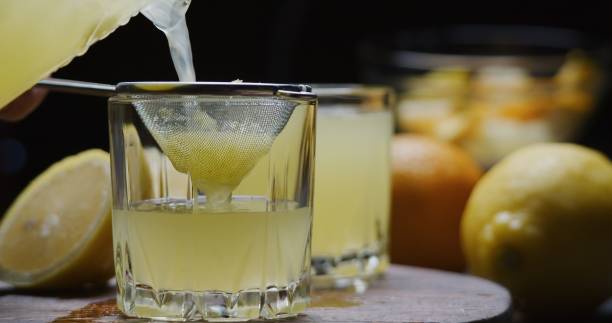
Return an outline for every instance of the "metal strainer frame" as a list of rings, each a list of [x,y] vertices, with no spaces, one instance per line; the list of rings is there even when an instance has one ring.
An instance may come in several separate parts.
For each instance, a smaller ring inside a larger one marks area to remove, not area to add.
[[[309,85],[291,84],[261,83],[237,82],[123,82],[115,85],[54,78],[49,78],[39,81],[35,86],[42,87],[57,92],[106,97],[111,97],[115,95],[154,95],[158,94],[171,95],[246,95],[261,96],[283,96],[307,99],[316,99],[316,95],[312,93],[312,89]]]
[[[120,96],[125,95],[202,95],[243,96],[274,96],[289,97],[297,99],[314,100],[317,98],[309,85],[293,84],[257,83],[235,82],[121,82],[115,88],[116,94]]]

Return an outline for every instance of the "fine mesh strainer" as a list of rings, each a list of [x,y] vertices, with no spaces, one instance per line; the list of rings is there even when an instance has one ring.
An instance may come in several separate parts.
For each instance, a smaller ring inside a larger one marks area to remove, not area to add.
[[[98,91],[89,83],[60,80],[46,80],[38,84],[58,90],[82,93],[83,88],[87,88],[88,94],[116,94],[120,97],[128,96],[143,122],[156,141],[178,171],[191,175],[195,187],[204,191],[217,192],[231,191],[252,168],[261,156],[266,154],[278,134],[283,130],[296,106],[305,98],[312,100],[316,98],[309,86],[257,83],[206,83],[154,82],[119,83],[113,91],[105,85],[98,85],[106,88]]]
[[[297,103],[272,97],[224,97],[217,99],[184,96],[135,100],[133,104],[140,117],[161,148],[178,171],[190,174],[195,186],[210,195],[211,191],[227,192],[232,190],[253,167],[260,158],[267,153],[277,135],[283,130]]]

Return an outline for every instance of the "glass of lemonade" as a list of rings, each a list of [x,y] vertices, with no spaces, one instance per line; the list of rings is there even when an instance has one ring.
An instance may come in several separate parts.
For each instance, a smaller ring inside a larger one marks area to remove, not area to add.
[[[385,87],[350,85],[314,85],[314,91],[320,99],[317,115],[316,164],[312,253],[313,285],[318,288],[354,288],[359,291],[364,289],[371,278],[383,272],[388,265],[387,245],[390,205],[390,140],[393,128],[391,106],[393,99],[393,91]]]
[[[311,261],[310,257],[316,97],[307,86],[245,83],[122,83],[117,86],[118,94],[109,100],[109,113],[113,190],[113,229],[118,307],[128,316],[169,320],[241,321],[255,319],[273,319],[295,316],[307,307],[309,299]]]

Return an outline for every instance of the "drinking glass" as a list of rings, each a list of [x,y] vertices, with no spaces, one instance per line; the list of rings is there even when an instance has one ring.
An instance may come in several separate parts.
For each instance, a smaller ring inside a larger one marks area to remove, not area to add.
[[[122,83],[117,86],[117,95],[109,99],[109,125],[111,148],[113,196],[113,235],[117,288],[117,305],[128,316],[168,320],[198,320],[221,321],[282,318],[294,316],[306,309],[309,299],[311,261],[310,257],[316,97],[308,86],[248,83]],[[286,113],[273,132],[270,127],[278,113]],[[217,199],[220,190],[215,183],[229,189],[222,199]],[[256,165],[264,174],[252,174]],[[228,178],[239,179],[228,185]]]
[[[385,270],[389,263],[387,250],[390,203],[390,140],[393,129],[392,115],[390,108],[393,101],[393,93],[389,88],[357,85],[316,85],[312,88],[319,98],[319,108],[317,113],[316,180],[314,190],[314,216],[312,249],[313,285],[318,288],[352,288],[363,291],[369,280]]]

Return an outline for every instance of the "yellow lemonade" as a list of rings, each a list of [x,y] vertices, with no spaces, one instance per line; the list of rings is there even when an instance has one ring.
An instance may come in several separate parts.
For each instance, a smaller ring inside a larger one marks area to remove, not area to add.
[[[265,200],[246,198],[234,198],[226,210],[213,210],[199,209],[196,213],[187,202],[175,200],[170,202],[154,201],[145,202],[129,210],[113,210],[113,229],[116,257],[117,275],[120,297],[119,305],[126,314],[138,316],[183,317],[183,313],[173,313],[171,298],[179,298],[189,294],[193,299],[193,310],[205,314],[207,306],[217,305],[215,298],[243,298],[239,315],[255,318],[259,317],[260,292],[269,297],[276,297],[284,293],[297,300],[275,309],[274,315],[298,313],[304,310],[308,296],[308,288],[302,283],[308,279],[309,268],[310,208],[298,208],[270,211]],[[166,305],[161,299],[165,295],[170,298]],[[157,299],[159,304],[149,302]]]
[[[390,200],[390,172],[389,145],[392,128],[391,114],[387,111],[373,112],[360,112],[339,108],[325,108],[319,110],[317,120],[316,156],[312,253],[315,270],[318,275],[330,275],[335,277],[366,276],[381,270],[382,262],[387,262],[386,249]]]
[[[170,320],[267,319],[294,316],[305,310],[309,300],[310,248],[312,213],[309,198],[302,199],[290,188],[296,181],[292,179],[270,185],[268,177],[258,178],[260,186],[274,186],[276,194],[268,195],[264,192],[237,192],[236,186],[249,177],[253,166],[264,159],[268,163],[278,162],[290,166],[279,168],[279,178],[297,177],[301,145],[292,145],[288,142],[300,143],[307,108],[296,108],[286,130],[279,134],[277,143],[273,136],[250,129],[237,135],[235,129],[220,129],[215,120],[206,115],[188,119],[194,123],[164,131],[163,124],[149,124],[142,118],[147,129],[160,127],[151,132],[161,149],[140,147],[142,142],[124,139],[123,144],[127,153],[127,170],[141,167],[143,157],[148,167],[143,172],[150,172],[151,194],[140,199],[133,196],[124,204],[116,203],[113,212],[113,230],[119,306],[126,315]],[[146,181],[136,176],[126,176],[128,193],[139,188]],[[127,138],[133,131],[134,127],[124,126],[121,133]],[[148,116],[149,112],[141,112],[137,101],[134,116]],[[294,169],[293,176],[288,176],[288,170]],[[140,148],[140,154],[130,153]],[[179,179],[175,188],[173,178]]]

